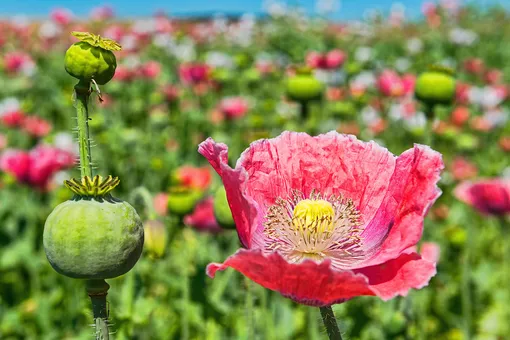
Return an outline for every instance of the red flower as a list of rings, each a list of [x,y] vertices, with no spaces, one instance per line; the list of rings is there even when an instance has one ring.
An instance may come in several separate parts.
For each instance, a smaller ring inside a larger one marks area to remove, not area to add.
[[[462,106],[458,106],[452,111],[451,116],[451,122],[455,125],[459,127],[463,126],[469,119],[470,115],[470,111],[468,107]]]
[[[474,207],[483,214],[490,215],[495,215],[502,216],[510,213],[510,180],[497,178],[493,179],[482,180],[475,182],[464,182],[457,186],[453,194],[460,200]]]
[[[215,217],[214,213],[213,202],[213,197],[208,197],[202,201],[197,204],[192,214],[188,215],[184,217],[184,223],[198,230],[199,231],[215,233],[220,232],[223,230],[218,224]]]
[[[244,247],[221,264],[211,263],[206,270],[212,278],[217,271],[232,267],[263,286],[301,303],[318,306],[332,305],[360,295],[376,295],[385,300],[398,295],[406,295],[410,288],[422,288],[436,272],[435,263],[421,258],[420,254],[404,252],[419,241],[422,233],[424,216],[441,191],[436,186],[443,165],[440,154],[426,146],[418,145],[397,157],[373,142],[364,143],[349,135],[341,135],[333,132],[313,138],[304,133],[285,132],[278,138],[254,142],[242,155],[234,169],[228,166],[228,146],[209,139],[199,145],[199,152],[207,159],[223,180],[239,237]]]
[[[22,182],[26,181],[31,161],[28,153],[23,151],[11,149],[12,150],[7,150],[1,155],[0,160],[0,169],[5,172],[9,173],[15,177],[17,181]]]
[[[212,176],[210,172],[208,167],[201,167],[183,166],[176,171],[176,178],[179,182],[179,184],[185,187],[190,188],[203,190],[207,189],[211,182]]]
[[[336,49],[328,52],[325,56],[324,65],[326,69],[336,69],[342,66],[345,62],[347,58],[346,54],[343,51]]]
[[[143,78],[148,79],[154,79],[158,77],[160,75],[161,71],[161,65],[159,62],[153,61],[149,61],[141,66],[140,73]]]

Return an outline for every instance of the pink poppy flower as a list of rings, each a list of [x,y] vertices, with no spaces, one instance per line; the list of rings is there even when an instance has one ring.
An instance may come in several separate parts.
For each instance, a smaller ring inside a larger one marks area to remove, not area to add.
[[[410,289],[424,287],[436,272],[435,263],[422,258],[419,254],[404,252],[419,241],[422,233],[424,216],[441,191],[436,186],[443,164],[440,154],[426,146],[418,145],[397,157],[373,142],[367,143],[358,140],[353,136],[333,132],[315,137],[303,133],[285,132],[277,138],[256,141],[242,154],[233,170],[228,164],[228,147],[209,138],[199,146],[199,152],[207,159],[223,180],[240,240],[245,249],[240,249],[222,264],[212,263],[207,268],[208,275],[214,277],[217,271],[231,267],[263,286],[303,304],[323,306],[339,303],[360,295],[375,295],[386,301],[397,295],[406,295]]]
[[[73,14],[70,10],[63,8],[56,8],[58,9],[54,9],[51,13],[50,16],[53,22],[57,23],[55,24],[63,25],[63,26],[67,25],[71,22],[73,18]]]
[[[28,153],[21,150],[9,149],[2,153],[0,160],[0,168],[1,170],[14,176],[18,182],[24,182],[27,178],[28,173],[31,161]]]
[[[469,108],[465,106],[458,106],[452,111],[451,115],[451,119],[450,119],[453,124],[459,127],[462,127],[469,119],[471,114]]]
[[[181,64],[179,67],[179,75],[182,82],[186,84],[196,85],[197,84],[208,81],[210,72],[209,68],[206,64],[194,63],[188,64]]]
[[[221,100],[219,107],[220,111],[229,119],[234,119],[243,117],[245,115],[249,108],[247,101],[241,97],[228,97]]]
[[[325,68],[330,69],[336,69],[341,67],[345,62],[347,58],[346,54],[342,51],[337,49],[329,51],[326,55],[324,60]]]
[[[141,66],[140,73],[143,78],[148,79],[154,79],[158,77],[160,75],[161,71],[161,65],[159,62],[153,61],[149,61]]]
[[[463,157],[456,157],[452,162],[450,167],[454,180],[464,180],[476,177],[478,173],[478,169],[476,165]]]
[[[388,96],[395,97],[402,96],[404,93],[404,85],[401,79],[397,73],[391,70],[384,70],[377,79],[377,86],[379,90],[384,96]]]
[[[42,118],[35,116],[26,116],[23,120],[22,125],[22,129],[29,134],[34,137],[39,137],[37,138],[43,137],[49,134],[52,129],[52,124],[46,120]]]
[[[160,216],[166,216],[168,212],[168,202],[169,194],[165,193],[159,193],[154,196],[153,200],[153,204],[156,214]]]
[[[11,111],[0,114],[0,119],[3,125],[13,128],[13,127],[17,127],[21,126],[25,118],[25,114],[22,111],[16,110],[12,111]]]
[[[90,14],[90,16],[93,20],[98,21],[104,21],[110,19],[114,17],[114,11],[112,7],[105,5],[106,6],[101,6],[93,8]]]
[[[5,68],[8,73],[14,73],[23,72],[29,74],[31,73],[35,66],[33,59],[27,54],[22,52],[11,52],[13,53],[8,53],[4,55],[3,63]]]
[[[483,214],[488,215],[493,215],[502,216],[510,214],[510,179],[495,178],[493,179],[480,180],[476,182],[471,182],[467,181],[458,185],[454,191],[454,195],[460,200],[476,209]]]
[[[197,204],[192,214],[185,216],[183,220],[185,224],[190,226],[194,228],[199,231],[215,233],[220,232],[223,230],[218,224],[215,217],[214,212],[213,204],[214,200],[213,197],[208,197],[202,201]]]
[[[320,53],[315,51],[310,51],[306,56],[306,65],[311,68],[313,69],[322,68],[324,64],[325,60],[324,59],[324,55]]]

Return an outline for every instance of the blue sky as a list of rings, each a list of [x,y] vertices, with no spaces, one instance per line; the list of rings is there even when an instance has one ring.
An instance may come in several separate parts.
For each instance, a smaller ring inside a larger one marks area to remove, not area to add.
[[[259,13],[263,11],[262,0],[147,0],[143,1],[123,0],[87,0],[83,1],[75,0],[0,0],[0,17],[7,17],[18,14],[23,14],[31,16],[43,16],[50,12],[53,7],[65,7],[71,9],[77,16],[85,16],[92,8],[106,3],[112,6],[119,16],[131,16],[150,15],[159,10],[163,10],[168,13],[185,14],[196,12],[246,12]],[[333,17],[337,19],[347,19],[360,18],[366,9],[376,8],[384,12],[388,11],[393,3],[398,2],[404,5],[407,13],[411,16],[419,15],[421,5],[424,0],[341,0],[341,8]],[[313,14],[315,0],[287,0],[286,3],[299,4]],[[470,0],[480,4],[499,3],[510,8],[510,0]]]

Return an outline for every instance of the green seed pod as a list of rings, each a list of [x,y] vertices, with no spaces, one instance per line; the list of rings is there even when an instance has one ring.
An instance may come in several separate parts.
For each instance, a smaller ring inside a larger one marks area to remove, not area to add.
[[[192,212],[194,208],[198,202],[203,196],[203,192],[199,190],[194,189],[190,189],[182,187],[175,187],[170,190],[168,200],[168,208],[169,212],[173,213],[181,217]]]
[[[93,34],[82,32],[73,32],[72,34],[82,41],[73,44],[66,52],[65,57],[65,69],[70,75],[80,80],[89,82],[93,80],[99,85],[104,85],[113,78],[117,64],[115,56],[112,51],[117,51],[121,49],[120,45],[113,41]]]
[[[415,92],[416,98],[429,105],[444,104],[449,104],[454,100],[456,88],[456,83],[451,71],[445,68],[436,67],[428,71],[421,74],[416,81]]]
[[[286,89],[287,96],[292,100],[299,102],[306,102],[320,99],[323,91],[323,87],[322,83],[313,76],[309,68],[302,68],[297,70],[297,74],[293,77],[287,80]]]
[[[235,229],[236,226],[232,216],[232,212],[231,211],[227,200],[225,188],[222,186],[218,188],[214,196],[214,201],[213,205],[214,209],[214,215],[219,225],[227,229]]]
[[[48,260],[54,269],[61,274],[72,278],[89,279],[105,279],[117,277],[126,273],[133,267],[140,257],[143,248],[144,238],[144,232],[142,223],[134,208],[128,203],[112,197],[109,193],[119,182],[118,178],[95,176],[93,180],[87,176],[79,180],[74,179],[65,182],[66,186],[75,193],[75,197],[57,206],[48,217],[44,226],[43,241],[44,247]]]

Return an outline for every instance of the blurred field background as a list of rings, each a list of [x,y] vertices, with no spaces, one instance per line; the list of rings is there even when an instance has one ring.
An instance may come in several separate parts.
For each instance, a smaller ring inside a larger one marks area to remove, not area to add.
[[[415,143],[427,143],[443,154],[446,166],[440,184],[443,193],[426,217],[423,241],[438,244],[441,250],[438,273],[426,288],[386,302],[367,296],[333,307],[346,339],[468,339],[491,340],[510,339],[510,246],[508,218],[485,217],[452,196],[453,188],[463,180],[510,176],[509,86],[510,82],[510,15],[507,3],[442,1],[411,5],[357,1],[354,11],[352,1],[322,1],[287,4],[272,2],[224,7],[224,15],[211,15],[216,8],[184,8],[179,16],[172,16],[172,5],[154,14],[146,13],[153,5],[127,3],[117,8],[90,4],[67,9],[52,1],[0,3],[0,118],[0,339],[93,339],[90,305],[83,282],[58,275],[48,264],[41,244],[44,220],[56,205],[71,197],[62,180],[80,175],[75,165],[77,146],[72,131],[76,120],[71,98],[75,80],[64,71],[64,52],[75,40],[70,31],[88,31],[117,40],[123,46],[114,80],[102,87],[102,103],[94,95],[91,105],[91,131],[95,145],[92,150],[98,174],[120,176],[121,182],[114,194],[134,205],[143,219],[163,222],[166,246],[146,242],[144,255],[131,272],[109,282],[112,286],[108,295],[115,339],[249,339],[249,322],[257,339],[326,339],[317,308],[303,306],[247,281],[231,269],[212,280],[205,275],[205,265],[223,260],[239,246],[236,231],[218,227],[207,202],[222,182],[197,151],[197,144],[210,136],[229,145],[232,163],[253,140],[275,136],[284,130],[305,131],[315,134],[335,130],[378,142],[397,155]],[[456,99],[453,105],[437,107],[435,123],[427,125],[423,107],[413,98],[414,78],[434,63],[452,68],[458,81]],[[320,99],[312,103],[307,121],[300,121],[299,105],[285,97],[286,81],[301,64],[308,64],[325,88]],[[182,186],[199,189],[201,201],[197,210],[178,200],[169,206],[168,201]],[[342,55],[329,64],[317,63],[317,54]],[[246,294],[254,296],[254,306],[246,306]],[[188,213],[182,220],[173,212],[179,209]],[[147,228],[149,238],[159,230]]]

